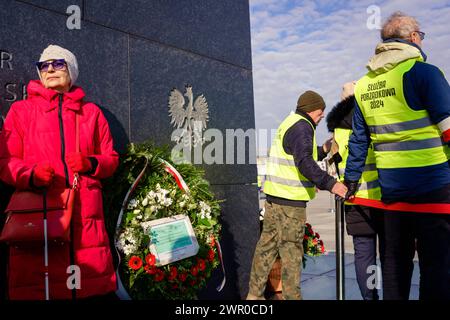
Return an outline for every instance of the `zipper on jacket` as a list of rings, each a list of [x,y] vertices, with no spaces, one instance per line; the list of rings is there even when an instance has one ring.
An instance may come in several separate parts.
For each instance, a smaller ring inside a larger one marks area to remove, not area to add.
[[[65,143],[64,130],[62,114],[63,94],[59,94],[59,103],[58,114],[60,131],[61,143],[61,159],[63,163],[64,167],[66,186],[68,188],[70,187],[68,171],[67,165],[65,159]],[[73,219],[71,219],[70,224],[70,236],[71,240],[69,246],[70,264],[75,266],[75,254],[73,238],[73,222],[72,224]],[[76,300],[76,288],[71,289],[72,300]]]
[[[64,129],[62,115],[63,94],[59,94],[59,106],[58,110],[59,126],[60,130],[61,146],[61,159],[63,163],[64,167],[65,177],[66,183],[66,187],[69,188],[70,186],[69,180],[68,169],[67,165],[65,161],[65,146]]]

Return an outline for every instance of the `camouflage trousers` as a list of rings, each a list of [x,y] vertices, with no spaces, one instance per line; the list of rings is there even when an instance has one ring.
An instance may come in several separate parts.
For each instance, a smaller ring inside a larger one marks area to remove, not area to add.
[[[263,297],[269,274],[278,255],[280,256],[282,268],[281,271],[282,291],[283,299],[288,300],[302,300],[300,287],[301,271],[303,255],[303,239],[305,231],[306,215],[306,208],[286,206],[266,202],[264,218],[263,229],[254,254],[250,278],[249,289],[249,293],[258,297]]]

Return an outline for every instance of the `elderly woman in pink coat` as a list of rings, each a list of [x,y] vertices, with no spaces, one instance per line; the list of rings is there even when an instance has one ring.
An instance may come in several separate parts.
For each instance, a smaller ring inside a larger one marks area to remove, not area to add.
[[[101,179],[112,176],[118,164],[118,155],[113,148],[113,141],[107,121],[99,108],[94,104],[84,100],[85,94],[82,88],[74,85],[78,76],[78,66],[76,58],[71,51],[55,45],[51,45],[45,49],[36,65],[40,80],[31,80],[27,87],[28,96],[26,100],[15,102],[8,112],[1,135],[0,148],[0,179],[20,190],[31,190],[41,188],[65,188],[70,186],[75,172],[80,174],[71,223],[71,242],[49,245],[49,289],[50,299],[62,299],[83,298],[97,296],[112,296],[116,288],[116,280],[109,243],[104,221]],[[8,291],[9,299],[45,299],[43,273],[43,251],[38,248],[16,247],[11,245],[9,254],[8,277]],[[80,152],[76,152],[76,114],[79,120],[79,140]],[[67,270],[75,270],[79,280],[70,281],[71,272]]]

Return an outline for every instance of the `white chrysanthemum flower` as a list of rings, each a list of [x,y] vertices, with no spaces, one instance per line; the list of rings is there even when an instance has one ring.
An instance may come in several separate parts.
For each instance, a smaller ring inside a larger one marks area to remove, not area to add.
[[[186,202],[184,201],[180,201],[178,204],[180,208],[183,208],[186,204]]]
[[[123,251],[125,255],[130,255],[136,251],[135,246],[128,244],[130,245],[126,245],[123,247]]]
[[[211,210],[210,206],[206,203],[202,201],[200,201],[199,205],[201,210],[208,211],[206,212],[211,212]]]
[[[130,201],[128,205],[128,209],[130,210],[136,208],[139,204],[139,200],[134,199],[130,200]]]
[[[137,215],[137,214],[141,213],[141,210],[140,209],[137,209],[133,210],[133,213]]]
[[[145,197],[142,202],[142,206],[146,207],[148,204],[149,203],[149,199],[146,197]]]
[[[170,205],[166,199],[168,198],[166,197],[169,193],[169,191],[165,189],[159,188],[156,193],[155,195],[157,200],[155,201],[159,204],[166,206]]]
[[[162,205],[167,207],[171,205],[173,202],[174,201],[170,198],[165,198],[162,204]]]
[[[201,212],[197,214],[203,219],[211,219],[211,217],[210,213],[203,211],[199,211]]]
[[[155,199],[156,197],[156,193],[154,191],[150,191],[147,195],[148,198],[151,199]]]
[[[138,239],[134,236],[132,231],[128,229],[127,229],[122,233],[120,234],[118,244],[119,249],[123,251],[125,255],[128,255],[133,253],[137,251],[139,246]]]
[[[206,203],[202,201],[201,200],[199,204],[200,210],[201,211],[197,214],[203,219],[208,218],[206,219],[211,219],[211,207]]]

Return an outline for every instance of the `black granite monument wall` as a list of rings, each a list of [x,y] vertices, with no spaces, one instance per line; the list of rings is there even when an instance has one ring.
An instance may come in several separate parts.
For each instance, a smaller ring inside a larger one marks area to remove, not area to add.
[[[173,87],[184,93],[185,84],[192,85],[194,97],[203,94],[208,102],[209,116],[208,128],[217,128],[225,135],[227,129],[241,129],[245,131],[254,128],[254,118],[249,11],[248,0],[137,0],[133,1],[85,0],[25,0],[21,1],[3,0],[0,5],[0,111],[4,117],[13,102],[24,98],[26,85],[29,80],[38,78],[34,65],[43,49],[51,43],[70,49],[78,58],[80,73],[77,83],[86,90],[87,99],[100,105],[109,122],[118,152],[123,152],[128,143],[152,139],[157,145],[176,144],[171,139],[173,128],[168,112],[168,97]],[[247,154],[245,164],[237,164],[237,152],[231,164],[202,164],[218,198],[224,200],[222,216],[223,233],[222,238],[223,255],[227,274],[227,284],[220,293],[215,290],[221,279],[221,272],[217,270],[206,289],[199,294],[201,299],[243,299],[247,293],[251,261],[259,232],[258,205],[255,158]],[[75,20],[76,11],[66,11],[72,4],[81,14],[81,20]],[[73,28],[75,22],[79,21],[79,28]]]

